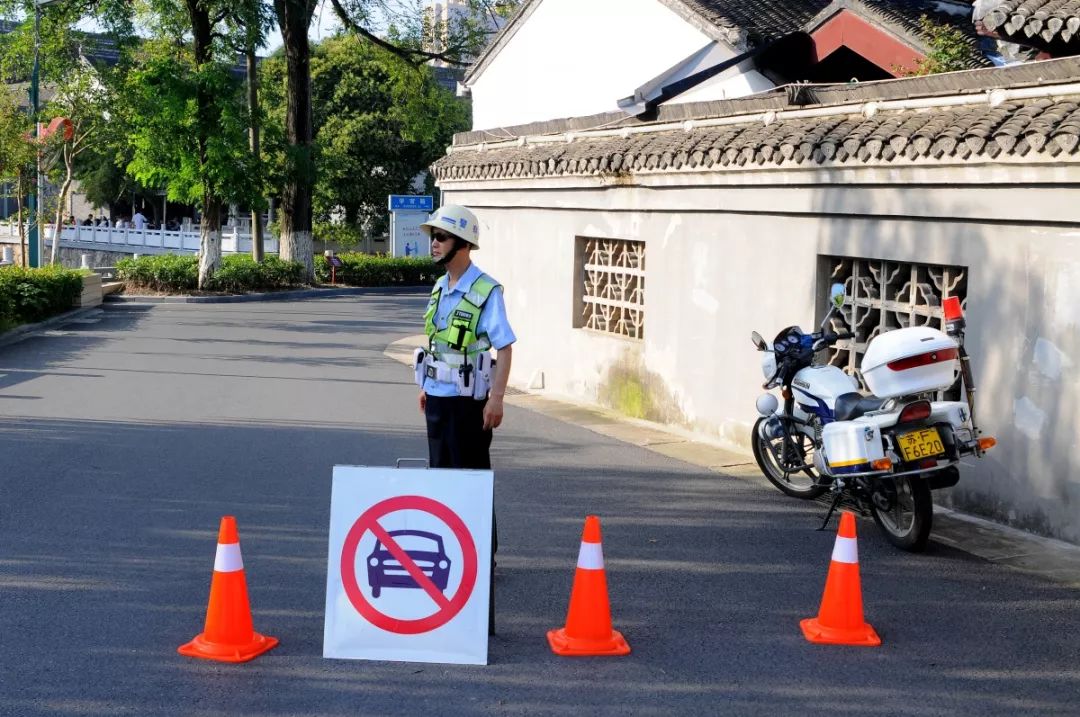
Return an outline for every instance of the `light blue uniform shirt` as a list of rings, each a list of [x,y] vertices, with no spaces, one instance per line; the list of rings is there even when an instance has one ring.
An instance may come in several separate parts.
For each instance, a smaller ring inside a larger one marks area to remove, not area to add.
[[[486,334],[493,348],[501,349],[515,342],[516,338],[508,320],[501,287],[496,287],[491,292],[482,309],[477,328],[477,335]],[[468,267],[452,290],[448,290],[449,275],[445,274],[435,283],[441,290],[439,303],[433,320],[437,330],[443,330],[448,326],[449,316],[482,272],[473,262]],[[431,378],[425,378],[423,389],[429,395],[443,397],[451,397],[460,395],[454,383],[441,382]]]

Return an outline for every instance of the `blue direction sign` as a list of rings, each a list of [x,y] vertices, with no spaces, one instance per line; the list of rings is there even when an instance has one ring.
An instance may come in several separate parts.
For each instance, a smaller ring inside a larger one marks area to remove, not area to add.
[[[430,195],[389,195],[389,207],[390,211],[424,211],[430,213],[433,209],[433,197]]]

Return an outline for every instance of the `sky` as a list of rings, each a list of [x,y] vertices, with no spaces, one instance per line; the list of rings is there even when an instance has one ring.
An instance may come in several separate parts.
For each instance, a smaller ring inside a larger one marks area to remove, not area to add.
[[[342,27],[329,3],[324,1],[320,5],[316,12],[309,35],[311,41],[318,41],[330,35]],[[267,44],[263,49],[268,54],[283,46],[280,31],[275,30],[270,33]]]

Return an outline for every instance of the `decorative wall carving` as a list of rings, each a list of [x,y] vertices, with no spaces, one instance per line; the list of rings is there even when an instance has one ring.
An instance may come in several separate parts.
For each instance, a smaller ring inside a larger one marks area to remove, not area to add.
[[[581,327],[635,339],[644,339],[645,292],[645,243],[641,241],[615,239],[581,238],[578,245],[582,255],[581,297],[582,303]]]
[[[857,338],[839,342],[830,352],[829,362],[862,380],[858,367],[868,344],[876,335],[898,328],[927,325],[944,330],[943,299],[957,295],[966,311],[968,269],[964,267],[909,263],[846,257],[823,257],[830,279],[829,283],[843,283],[845,287],[845,303],[840,312],[842,318],[833,317],[833,331],[853,331]],[[951,399],[960,397],[959,383],[943,394]]]

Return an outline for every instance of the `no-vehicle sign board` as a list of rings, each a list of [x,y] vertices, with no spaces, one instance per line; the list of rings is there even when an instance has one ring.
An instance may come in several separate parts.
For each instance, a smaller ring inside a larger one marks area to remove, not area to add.
[[[493,476],[492,471],[336,466],[333,472],[323,657],[470,664],[487,664],[488,624]]]

